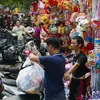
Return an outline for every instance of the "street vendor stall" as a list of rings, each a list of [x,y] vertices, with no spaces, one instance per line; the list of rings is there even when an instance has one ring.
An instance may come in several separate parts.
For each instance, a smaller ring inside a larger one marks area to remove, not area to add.
[[[32,2],[30,6],[30,10],[29,14],[31,17],[32,23],[35,23],[37,27],[41,22],[43,24],[41,28],[41,40],[44,41],[49,37],[51,37],[51,36],[59,38],[62,42],[62,44],[67,43],[66,49],[67,48],[71,49],[70,48],[70,38],[72,38],[75,36],[82,36],[83,39],[88,43],[92,44],[92,51],[89,50],[91,49],[87,49],[85,45],[82,49],[82,51],[88,56],[88,60],[86,64],[89,69],[91,69],[92,76],[91,80],[92,78],[91,84],[93,93],[89,95],[88,99],[91,98],[96,99],[100,98],[99,96],[95,96],[93,96],[97,93],[99,95],[100,93],[100,81],[99,83],[100,77],[99,79],[100,73],[100,34],[100,0],[39,0],[38,4],[38,6],[36,2]],[[64,51],[68,53],[67,49]],[[87,91],[89,91],[88,89]]]

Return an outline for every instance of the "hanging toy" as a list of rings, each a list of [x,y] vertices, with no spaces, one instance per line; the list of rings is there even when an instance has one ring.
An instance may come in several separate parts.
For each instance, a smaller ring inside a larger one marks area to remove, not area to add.
[[[76,22],[76,18],[80,15],[79,14],[78,12],[75,12],[71,14],[70,21],[72,22]]]
[[[42,23],[48,26],[49,24],[49,15],[47,14],[42,14],[40,19]]]
[[[80,10],[79,2],[78,1],[72,5],[74,5],[74,11],[72,12],[78,12],[79,14]]]
[[[46,14],[50,14],[51,7],[47,4],[45,4],[44,9]]]
[[[50,35],[48,31],[49,19],[49,15],[47,14],[42,14],[41,17],[40,21],[41,19],[41,21],[44,25],[42,28],[44,32],[46,35]]]
[[[59,22],[63,22],[64,18],[63,11],[60,11],[58,16],[58,20]]]
[[[57,6],[58,3],[57,0],[48,0],[48,4],[51,6]]]
[[[73,0],[73,3],[76,4],[77,4],[77,0]]]
[[[65,31],[65,28],[62,23],[61,23],[59,27],[58,28],[58,34],[62,34],[63,35]]]
[[[84,0],[78,0],[78,1],[80,8],[80,12],[86,12],[86,1]]]
[[[96,35],[97,36],[95,37],[100,39],[100,29],[97,29]]]
[[[86,64],[86,65],[88,68],[96,66],[95,65],[95,64],[94,60],[95,62],[94,57],[94,51],[92,49],[90,52],[89,50],[88,56],[88,60]]]
[[[71,25],[70,16],[71,18],[71,12],[70,12],[67,10],[68,11],[66,15],[65,16],[65,25],[67,26]]]
[[[50,22],[51,20],[50,24],[51,23],[48,28],[49,32],[52,34],[56,34],[57,32],[57,28],[55,24],[54,25],[54,20],[51,19]]]
[[[92,0],[86,0],[87,4],[87,6],[88,8],[91,4],[92,6]]]
[[[73,7],[74,7],[72,2],[69,0],[67,1],[63,1],[61,8],[63,10],[70,10],[68,11],[73,12]]]
[[[38,6],[37,2],[32,2],[31,5],[33,7],[33,11],[36,12],[38,7]]]
[[[29,15],[32,16],[33,14],[33,6],[30,6],[30,8]]]

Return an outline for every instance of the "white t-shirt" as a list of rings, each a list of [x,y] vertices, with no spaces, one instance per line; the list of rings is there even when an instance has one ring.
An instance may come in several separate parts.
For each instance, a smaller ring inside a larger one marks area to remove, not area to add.
[[[17,33],[18,39],[19,40],[23,40],[23,38],[22,34],[25,34],[26,30],[24,26],[20,25],[19,27],[15,26],[14,26],[12,30],[16,35]]]

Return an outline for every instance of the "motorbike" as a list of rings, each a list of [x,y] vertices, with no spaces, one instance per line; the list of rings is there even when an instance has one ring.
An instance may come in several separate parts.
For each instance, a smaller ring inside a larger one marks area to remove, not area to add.
[[[39,51],[42,56],[46,56],[47,49],[45,45],[45,43],[41,43],[39,48],[39,46],[37,46],[36,38],[33,36],[32,35],[32,31],[31,34],[30,32],[31,36],[26,34],[25,36],[23,33],[24,39],[26,42],[26,46],[28,44],[32,46],[34,46],[34,48],[38,50],[38,53]],[[31,41],[31,44],[28,43],[30,43]],[[33,41],[34,42],[32,42],[32,41]]]
[[[36,94],[27,94],[23,92],[18,89],[15,83],[16,81],[12,79],[10,79],[2,78],[3,83],[4,87],[4,90],[2,94],[3,94],[3,98],[7,98],[2,100],[30,100],[28,99],[30,98],[31,99],[32,97],[32,100],[43,100],[44,96],[44,93],[43,92]],[[15,97],[17,99],[14,99]],[[27,99],[25,99],[26,97]],[[22,96],[22,97],[21,98],[21,96]],[[28,98],[27,97],[28,95]],[[19,99],[19,98],[20,98],[21,99]],[[12,98],[13,98],[13,99],[12,99]]]
[[[11,34],[11,32],[5,29],[1,29],[3,30],[0,30],[0,54],[2,51],[3,47],[9,44],[11,44],[13,37]]]
[[[18,63],[21,65],[19,66],[18,64],[18,67],[4,68],[3,67],[2,72],[4,76],[2,79],[4,87],[5,87],[5,89],[3,93],[4,94],[4,98],[6,98],[6,97],[9,99],[3,99],[5,100],[9,100],[10,98],[7,97],[14,96],[15,97],[11,97],[16,99],[13,100],[24,100],[22,99],[26,100],[29,99],[30,98],[34,98],[31,100],[42,100],[44,98],[44,94],[43,92],[38,94],[30,95],[31,94],[26,94],[19,90],[16,85],[16,79],[19,72],[22,68],[22,66],[28,55],[32,52],[38,54],[36,55],[41,55],[41,54],[37,48],[37,47],[34,42],[34,39],[32,37],[27,39],[28,40],[25,40],[23,45],[19,44],[21,43],[17,44],[15,43],[18,43],[17,40],[16,34],[15,36],[13,36],[11,41],[10,44],[11,45],[7,45],[3,47],[2,53],[3,59],[4,61],[8,61],[9,63],[9,60],[6,58],[9,58],[10,57],[10,61],[10,63],[15,61],[15,64]],[[6,53],[8,52],[6,50],[9,49],[7,50],[11,52],[7,54],[9,57],[5,56],[4,55],[4,51],[5,49]],[[20,56],[19,58],[18,60],[18,56]],[[12,53],[13,53],[12,55],[10,53]],[[11,57],[11,56],[12,56],[12,60]],[[18,95],[16,96],[13,95]],[[26,97],[27,99],[25,99]],[[15,52],[12,52],[13,51]],[[37,98],[39,99],[36,99]]]

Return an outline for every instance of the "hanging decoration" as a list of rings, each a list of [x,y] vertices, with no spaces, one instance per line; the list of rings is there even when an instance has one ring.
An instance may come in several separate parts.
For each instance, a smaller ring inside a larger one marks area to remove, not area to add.
[[[36,12],[37,10],[38,5],[37,2],[32,2],[31,5],[32,9],[33,7],[33,12]]]

